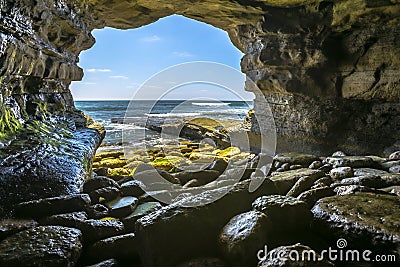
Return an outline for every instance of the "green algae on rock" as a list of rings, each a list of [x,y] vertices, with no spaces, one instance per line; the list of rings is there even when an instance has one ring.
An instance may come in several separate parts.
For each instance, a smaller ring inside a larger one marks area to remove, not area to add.
[[[390,251],[394,252],[398,255],[400,246],[400,230],[399,226],[400,210],[400,201],[399,197],[394,195],[367,193],[358,193],[346,195],[329,197],[319,200],[312,209],[312,212],[319,223],[321,233],[326,239],[337,238],[344,238],[354,247],[374,248],[380,250],[387,249],[386,253]]]

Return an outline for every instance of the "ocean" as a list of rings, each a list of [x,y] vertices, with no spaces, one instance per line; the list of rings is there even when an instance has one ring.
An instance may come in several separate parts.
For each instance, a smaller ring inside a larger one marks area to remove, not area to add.
[[[123,130],[129,131],[130,135],[129,139],[132,144],[140,145],[144,143],[151,145],[157,144],[160,140],[161,134],[152,130],[146,129],[146,135],[143,139],[143,132],[148,119],[164,119],[170,122],[186,118],[209,118],[219,120],[229,120],[242,121],[248,112],[253,106],[253,101],[206,101],[160,100],[156,102],[147,100],[138,100],[131,102],[128,100],[117,100],[113,101],[75,101],[76,107],[104,126],[106,130],[106,135],[101,146],[103,150],[111,150],[120,148],[122,143]]]

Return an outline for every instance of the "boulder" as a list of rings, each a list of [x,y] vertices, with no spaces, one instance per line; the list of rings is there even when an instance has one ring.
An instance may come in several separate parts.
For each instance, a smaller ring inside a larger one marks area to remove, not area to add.
[[[331,177],[327,176],[328,177],[323,177],[321,178],[316,180],[313,185],[312,188],[316,188],[321,187],[329,186],[333,183],[333,179]]]
[[[324,174],[322,171],[309,169],[308,168],[304,168],[304,169],[293,170],[275,174],[275,175],[271,176],[271,180],[273,181],[279,192],[279,193],[284,195],[288,193],[289,191],[300,178],[303,177],[307,176],[311,179],[316,179],[320,178],[324,176]]]
[[[389,170],[390,173],[400,173],[400,165],[397,165],[390,167]]]
[[[120,192],[118,188],[114,187],[105,187],[93,191],[89,193],[92,203],[99,203],[102,198],[105,201],[111,201],[119,197],[121,193]]]
[[[273,223],[276,231],[283,232],[294,230],[299,231],[306,228],[311,220],[312,216],[305,202],[302,201],[293,197],[277,195],[270,195],[257,198],[252,204],[252,209],[265,213]]]
[[[344,156],[342,157],[329,157],[325,159],[325,162],[330,164],[334,166],[335,168],[338,167],[347,167],[356,168],[373,167],[374,165],[374,161],[370,157],[360,156]]]
[[[144,194],[145,193],[143,189],[145,186],[141,181],[135,180],[131,180],[133,181],[124,182],[126,183],[121,184],[121,192],[123,196],[129,196],[138,197]]]
[[[145,203],[139,204],[136,208],[131,214],[121,220],[123,221],[126,231],[134,231],[135,227],[135,224],[137,220],[149,214],[162,208],[162,205],[158,202],[147,202]]]
[[[360,248],[369,249],[374,248],[374,253],[383,252],[387,254],[391,253],[398,254],[400,250],[400,230],[399,226],[400,210],[400,198],[394,195],[370,193],[358,193],[346,195],[335,196],[324,198],[318,201],[312,209],[315,218],[317,223],[314,227],[322,237],[333,242],[340,238],[346,239],[353,249]]]
[[[261,212],[257,211],[251,211],[237,215],[232,218],[223,228],[219,236],[219,242],[224,259],[229,263],[229,266],[254,266],[257,264],[257,260],[255,256],[260,247],[262,247],[266,244],[266,240],[269,234],[273,229],[272,223],[268,216]]]
[[[85,193],[89,193],[98,189],[104,188],[107,187],[113,187],[118,188],[120,187],[117,182],[116,183],[113,179],[103,176],[96,176],[92,178],[85,181],[85,182],[83,185],[83,192]]]
[[[254,199],[262,195],[277,193],[273,183],[267,178],[262,185],[255,192],[249,193],[249,188],[250,180],[243,181],[238,183],[233,187],[223,187],[216,189],[207,191],[193,197],[183,198],[179,201],[167,206],[139,219],[136,225],[140,246],[140,252],[143,265],[148,266],[174,266],[186,260],[201,257],[205,255],[214,255],[217,250],[217,238],[224,225],[234,216],[249,210]],[[197,203],[204,206],[193,206]]]
[[[356,194],[354,193],[365,192],[381,194],[386,194],[386,192],[377,189],[359,185],[346,185],[344,186],[336,186],[333,191],[338,195],[342,196],[343,195]]]
[[[100,220],[89,219],[84,221],[77,224],[77,228],[78,228],[82,231],[85,243],[92,243],[102,239],[122,234],[124,231],[124,227],[123,223],[117,220],[113,219],[108,220],[104,219]]]
[[[90,204],[90,199],[89,195],[85,194],[79,194],[75,195],[68,195],[56,197],[34,200],[18,204],[16,209],[16,213],[21,217],[25,217],[38,218],[50,215],[66,213],[78,211],[84,211]]]
[[[296,198],[302,201],[306,202],[308,208],[311,209],[318,200],[327,197],[332,196],[336,194],[333,187],[326,186],[324,187],[320,187],[313,189],[311,189],[300,194],[300,195]]]
[[[340,184],[345,185],[359,185],[374,188],[381,188],[387,186],[386,182],[380,176],[370,175],[364,175],[366,176],[362,176],[347,178],[341,180]]]
[[[393,152],[391,155],[390,153],[389,160],[400,160],[400,151],[395,151],[397,152]]]
[[[109,214],[109,208],[102,204],[96,204],[88,207],[87,210],[88,217],[92,219],[99,219],[105,217],[107,217]]]
[[[342,151],[337,151],[333,153],[332,156],[333,157],[342,157],[347,156],[345,155],[347,154]]]
[[[354,176],[353,169],[350,167],[336,167],[338,168],[334,168],[329,172],[329,176],[334,179],[339,180],[350,177]]]
[[[302,177],[298,180],[296,182],[287,194],[286,193],[287,196],[296,197],[302,193],[303,192],[311,188],[311,187],[317,179],[318,180],[317,176],[306,176]]]
[[[121,234],[125,230],[123,223],[119,221],[114,219],[106,220],[105,219],[99,220],[91,219],[87,219],[87,215],[83,212],[77,212],[73,213],[56,215],[41,219],[40,223],[44,225],[54,225],[74,228],[78,229],[82,232],[83,238],[84,243],[91,243],[101,239],[108,238],[108,237]]]
[[[73,212],[75,213],[70,213],[55,215],[43,218],[39,220],[40,224],[43,225],[55,225],[69,227],[74,228],[78,228],[79,230],[78,224],[82,223],[88,219],[88,215],[84,212]]]
[[[195,179],[197,180],[199,185],[204,185],[215,180],[216,179],[220,176],[220,172],[216,170],[200,170],[202,171],[192,172],[181,172],[176,174],[175,177],[179,180],[182,185],[186,184],[189,181]]]
[[[0,240],[1,240],[5,238],[18,232],[20,232],[34,227],[38,224],[36,221],[27,219],[4,219],[0,221]]]
[[[389,186],[391,187],[383,188],[381,190],[389,193],[394,194],[398,196],[400,196],[400,186]]]
[[[135,209],[138,203],[138,199],[135,197],[128,196],[130,197],[125,197],[119,198],[113,201],[106,203],[106,205],[109,209],[109,211],[110,215],[114,217],[121,218],[125,217],[132,213]]]
[[[387,186],[391,186],[400,185],[400,174],[392,173],[387,173],[389,174],[380,175],[381,179],[383,179],[387,185]]]
[[[319,160],[315,160],[317,161],[313,161],[309,166],[310,169],[317,169],[323,166],[323,163]]]
[[[113,236],[106,239],[100,240],[95,243],[88,248],[84,256],[86,261],[95,261],[113,258],[124,259],[126,262],[128,258],[131,266],[135,266],[135,264],[138,264],[138,245],[137,238],[134,233],[130,233],[122,235]]]
[[[152,166],[148,166],[148,164],[142,164],[136,169],[140,168],[140,172],[135,172],[134,176],[133,174],[133,179],[136,180],[140,181],[147,185],[153,182],[160,182],[159,176],[160,176],[168,182],[174,184],[179,184],[180,182],[179,180],[166,171],[158,169],[154,169]]]
[[[383,170],[389,171],[390,168],[394,166],[400,165],[400,160],[392,160],[390,161],[386,161],[379,164],[380,168],[385,169]]]
[[[81,237],[81,233],[78,229],[56,226],[39,226],[18,233],[7,238],[0,242],[0,266],[75,266],[82,251]]]
[[[374,175],[378,176],[383,175],[388,173],[388,172],[381,170],[370,168],[356,168],[352,171],[354,171],[354,176],[359,176]]]
[[[309,166],[312,162],[317,161],[320,159],[316,156],[312,155],[303,153],[291,152],[287,152],[289,153],[283,153],[277,154],[274,158],[274,160],[279,162],[283,164],[287,163],[291,165],[296,165]]]

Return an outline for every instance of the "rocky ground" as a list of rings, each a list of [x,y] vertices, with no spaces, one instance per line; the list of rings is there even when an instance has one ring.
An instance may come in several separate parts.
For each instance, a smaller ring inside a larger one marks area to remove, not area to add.
[[[336,261],[325,257],[324,261],[313,262],[301,261],[293,262],[287,257],[293,251],[313,251],[317,253],[329,248],[338,249],[337,239],[344,239],[347,243],[342,249],[372,250],[371,259],[376,255],[395,255],[398,264],[400,257],[400,152],[395,152],[388,158],[373,156],[349,156],[339,151],[328,157],[321,157],[300,153],[289,153],[279,154],[274,157],[271,170],[261,187],[253,193],[247,192],[251,179],[264,178],[256,168],[259,155],[245,153],[234,147],[230,147],[223,150],[193,142],[183,142],[177,147],[184,156],[166,154],[167,147],[152,148],[147,151],[138,151],[127,157],[121,152],[100,153],[95,157],[93,177],[84,183],[80,194],[41,199],[20,203],[15,212],[15,217],[0,221],[0,266],[347,266],[375,266],[373,262]],[[155,184],[147,194],[142,181],[149,174],[139,166],[155,166],[160,174],[168,181],[169,188],[163,188],[163,184]],[[188,207],[192,203],[206,201],[223,192],[225,196],[204,206]],[[157,195],[167,195],[172,199],[171,205],[159,202]],[[185,167],[193,165],[199,168],[200,164],[205,167],[194,171]],[[193,196],[195,188],[201,188],[205,191]]]

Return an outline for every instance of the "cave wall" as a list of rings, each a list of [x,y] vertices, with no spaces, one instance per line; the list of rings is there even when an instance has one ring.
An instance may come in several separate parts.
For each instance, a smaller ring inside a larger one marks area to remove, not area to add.
[[[29,181],[32,177],[57,176],[61,181],[66,174],[57,174],[57,167],[52,167],[46,172],[34,171],[25,177],[24,171],[17,175],[12,175],[18,167],[12,159],[26,151],[49,146],[59,148],[61,141],[72,142],[78,146],[69,146],[68,153],[76,155],[72,158],[58,157],[47,163],[56,165],[65,161],[71,170],[68,179],[81,180],[89,174],[90,157],[100,142],[102,130],[75,108],[69,89],[70,82],[81,80],[84,71],[77,65],[79,53],[93,46],[95,41],[90,31],[107,26],[124,29],[140,27],[172,14],[179,14],[210,24],[227,31],[234,45],[246,54],[241,61],[242,71],[257,83],[273,111],[278,132],[278,151],[292,150],[311,151],[315,153],[325,153],[340,149],[354,153],[387,153],[399,146],[400,92],[399,88],[400,76],[400,0],[340,0],[330,1],[308,0],[199,0],[181,1],[149,0],[125,1],[93,0],[0,0],[0,132],[1,188],[17,186],[13,181]],[[255,101],[255,112],[262,117],[265,104],[258,96]],[[52,133],[65,129],[66,133],[57,139]],[[39,136],[35,142],[16,142],[20,140],[28,140],[32,136]],[[253,121],[253,135],[259,135],[257,123]],[[77,186],[71,189],[67,186],[55,191],[75,191]],[[24,158],[25,165],[35,161]],[[43,139],[54,140],[51,144]]]

